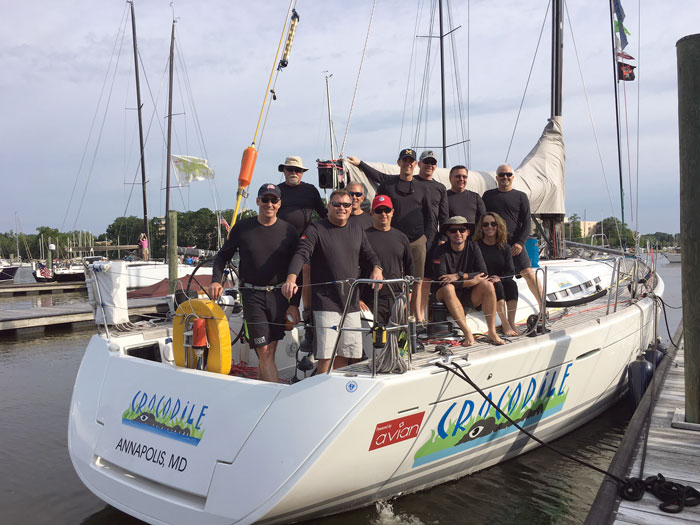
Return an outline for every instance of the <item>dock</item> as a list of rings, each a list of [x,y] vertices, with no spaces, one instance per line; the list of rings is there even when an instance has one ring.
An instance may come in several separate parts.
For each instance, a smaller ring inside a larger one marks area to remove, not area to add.
[[[58,293],[79,292],[83,292],[87,293],[85,282],[59,283],[13,283],[0,285],[0,297],[23,296],[44,295]]]
[[[9,310],[0,310],[0,334],[11,331],[61,325],[70,325],[87,322],[94,322],[94,315],[91,306],[86,302],[40,307],[20,307]],[[144,316],[153,315],[167,311],[167,302],[165,297],[128,299],[129,315]]]
[[[681,321],[673,340],[679,341],[677,350],[669,348],[669,355],[660,362],[655,389],[648,388],[630,423],[616,454],[607,470],[619,477],[646,477],[662,474],[666,480],[700,490],[700,425],[685,423],[685,363]],[[700,523],[700,505],[692,507],[687,506],[679,513],[666,513],[659,508],[660,500],[648,490],[639,501],[624,500],[619,497],[617,483],[606,475],[586,520],[585,524],[612,523],[618,525],[641,524],[677,525],[693,523]],[[644,448],[644,431],[648,425],[648,432],[645,453]],[[651,406],[651,419],[647,420]],[[639,469],[644,464],[642,476]]]

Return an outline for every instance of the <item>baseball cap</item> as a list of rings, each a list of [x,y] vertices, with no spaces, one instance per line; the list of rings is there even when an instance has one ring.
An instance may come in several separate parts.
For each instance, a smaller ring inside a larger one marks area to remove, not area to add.
[[[263,196],[269,194],[273,195],[281,199],[281,192],[278,186],[270,183],[266,183],[261,186],[258,192],[258,198]]]
[[[385,195],[376,195],[372,202],[371,210],[374,211],[378,207],[384,206],[393,209],[393,204],[389,196]]]
[[[438,160],[436,154],[431,150],[426,150],[421,153],[420,157],[420,161],[424,161],[424,160],[429,158],[435,160],[436,163]]]
[[[406,149],[401,150],[398,157],[399,160],[405,157],[409,157],[413,159],[414,160],[418,159],[417,158],[415,150],[414,150],[410,148],[406,148]]]

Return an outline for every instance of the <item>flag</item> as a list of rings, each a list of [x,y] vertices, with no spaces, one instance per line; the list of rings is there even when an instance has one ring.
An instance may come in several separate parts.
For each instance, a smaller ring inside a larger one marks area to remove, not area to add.
[[[45,278],[49,278],[53,277],[51,272],[44,264],[40,263],[38,264],[40,275]]]
[[[613,5],[614,9],[617,19],[621,22],[623,22],[625,18],[625,13],[623,8],[622,7],[620,0],[613,0]]]
[[[622,23],[616,20],[614,23],[614,31],[618,32],[619,34],[621,44],[620,47],[623,51],[628,44],[627,35],[630,35],[630,32],[626,29]]]
[[[220,224],[224,226],[227,232],[230,232],[230,226],[224,217],[221,217],[220,222]]]
[[[207,165],[207,160],[189,156],[175,155],[171,155],[171,158],[175,172],[176,177],[179,185],[182,186],[194,181],[199,181],[207,179],[213,179],[215,176],[214,170]]]
[[[634,66],[620,62],[618,62],[618,80],[627,81],[631,81],[635,80]]]
[[[634,57],[628,54],[621,51],[618,51],[617,54],[619,58],[626,60],[636,60]]]

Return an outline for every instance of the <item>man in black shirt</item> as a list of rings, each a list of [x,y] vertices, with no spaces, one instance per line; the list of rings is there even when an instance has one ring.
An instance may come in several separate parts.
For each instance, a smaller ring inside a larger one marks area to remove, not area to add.
[[[301,157],[295,156],[288,156],[284,163],[278,166],[278,170],[284,174],[285,182],[278,184],[282,197],[282,205],[279,211],[279,217],[292,224],[300,237],[313,218],[311,213],[315,210],[321,218],[326,218],[327,212],[317,187],[301,181],[304,172],[309,169],[303,166]],[[302,293],[306,321],[307,317],[306,312],[310,312],[308,306],[311,300],[310,289],[304,286]],[[304,269],[300,284],[309,279],[309,269],[307,265]]]
[[[465,347],[472,345],[475,340],[466,322],[465,307],[481,307],[487,324],[487,340],[493,344],[501,345],[505,343],[496,332],[495,320],[497,301],[493,284],[488,279],[488,273],[481,252],[476,244],[468,240],[468,236],[474,231],[474,224],[468,222],[464,217],[454,216],[442,225],[441,233],[447,236],[448,242],[438,246],[433,255],[434,272],[437,279],[435,298],[446,305],[450,314],[461,329],[465,337],[462,343]]]
[[[402,278],[407,275],[413,275],[413,262],[411,254],[410,244],[406,235],[397,229],[390,226],[393,215],[393,204],[390,198],[384,195],[376,195],[372,203],[372,212],[373,226],[365,230],[368,241],[379,259],[385,279],[393,279]],[[385,285],[380,291],[378,297],[377,322],[385,326],[389,320],[396,295],[402,292],[402,287],[398,285]],[[369,286],[363,286],[360,305],[361,309],[372,311],[374,303],[374,293]],[[362,275],[369,275],[369,271],[365,270]]]
[[[451,186],[447,193],[449,216],[464,216],[468,221],[478,225],[482,216],[486,213],[484,202],[479,194],[466,189],[468,178],[468,171],[466,167],[462,165],[456,165],[450,169],[449,179]]]
[[[347,157],[348,162],[358,167],[374,182],[380,184],[376,194],[388,195],[392,201],[394,208],[393,226],[403,232],[408,238],[411,245],[415,277],[422,279],[424,274],[427,247],[432,245],[436,233],[432,227],[432,217],[430,203],[430,194],[426,185],[415,181],[413,175],[417,160],[415,150],[408,148],[401,151],[397,163],[401,171],[398,176],[382,173],[356,158],[351,156]],[[418,321],[422,321],[425,315],[420,309],[420,286],[416,286],[411,298],[411,308]]]
[[[526,281],[529,289],[536,299],[541,310],[542,306],[541,301],[542,291],[541,286],[532,268],[527,252],[524,247],[531,230],[530,204],[527,195],[523,192],[513,189],[514,174],[512,167],[505,163],[497,168],[497,188],[488,190],[482,195],[487,211],[498,213],[506,222],[508,233],[508,244],[510,245],[515,269]]]
[[[334,328],[340,324],[350,285],[348,281],[359,277],[359,265],[373,267],[369,278],[382,280],[382,268],[362,229],[348,222],[352,197],[344,190],[335,190],[330,196],[327,218],[310,224],[302,236],[296,251],[290,262],[287,277],[282,289],[283,295],[290,299],[298,289],[296,281],[304,263],[310,259],[312,295],[311,303],[315,326],[316,356],[318,360],[318,373],[327,373],[338,333]],[[346,366],[350,359],[360,358],[362,354],[362,338],[359,331],[342,331],[335,361],[335,368]],[[344,328],[360,327],[359,300],[355,294],[348,307]]]
[[[359,182],[350,182],[346,188],[352,199],[351,213],[349,217],[349,222],[358,226],[364,230],[372,226],[372,217],[362,209],[362,204],[365,199],[365,188],[363,184]]]
[[[221,278],[226,264],[238,250],[240,256],[239,273],[243,303],[243,313],[248,331],[250,345],[256,352],[259,358],[258,377],[265,381],[278,382],[278,373],[275,362],[275,353],[278,341],[284,337],[284,328],[287,316],[291,317],[296,325],[299,321],[298,303],[290,305],[283,295],[279,285],[285,280],[287,267],[296,249],[298,236],[292,224],[276,217],[281,204],[279,188],[273,184],[265,184],[260,188],[256,202],[260,211],[257,216],[239,221],[232,228],[228,238],[216,256],[214,262],[210,295],[216,301],[222,294]]]

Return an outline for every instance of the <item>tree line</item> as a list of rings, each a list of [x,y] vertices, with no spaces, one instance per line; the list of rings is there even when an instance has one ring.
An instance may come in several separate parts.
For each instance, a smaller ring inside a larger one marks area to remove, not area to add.
[[[144,229],[143,219],[135,216],[117,218],[107,227],[105,232],[98,235],[82,231],[61,232],[57,229],[46,226],[37,227],[35,234],[20,234],[18,239],[16,232],[0,233],[0,257],[16,257],[17,247],[19,241],[19,255],[23,260],[38,259],[45,255],[49,242],[56,246],[55,258],[70,258],[69,247],[86,246],[108,243],[112,245],[137,245],[139,235]],[[183,247],[187,246],[208,250],[218,250],[218,239],[225,240],[227,233],[225,226],[217,221],[217,214],[206,207],[196,211],[178,212],[177,245]],[[621,237],[627,247],[634,247],[634,233],[617,218],[610,217],[598,222],[587,236],[582,235],[581,218],[575,213],[564,226],[566,239],[587,244],[619,246]],[[164,258],[166,246],[164,218],[152,218],[149,223],[150,235],[150,252],[152,258]],[[679,234],[657,233],[641,235],[640,244],[645,247],[647,243],[660,248],[679,245]],[[234,211],[229,209],[219,213],[230,224]],[[257,215],[254,210],[243,210],[242,218]],[[106,255],[113,257],[117,255],[115,251]],[[220,237],[216,234],[219,229]]]

